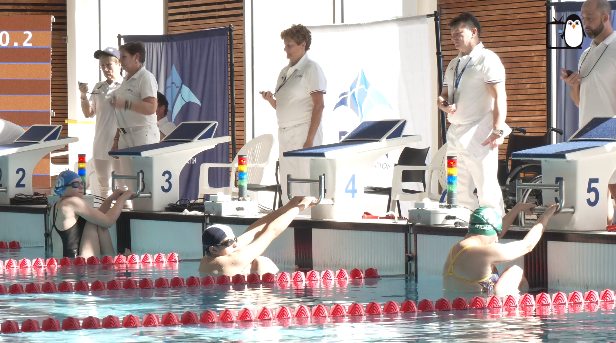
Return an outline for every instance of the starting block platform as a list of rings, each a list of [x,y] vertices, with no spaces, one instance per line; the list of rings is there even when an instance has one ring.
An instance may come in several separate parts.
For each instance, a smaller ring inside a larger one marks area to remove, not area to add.
[[[55,150],[62,148],[68,144],[77,142],[79,138],[60,137],[62,125],[33,125],[11,144],[4,145],[0,146],[0,204],[10,204],[10,199],[19,193],[26,194],[32,194],[32,177],[35,167],[44,156]]]
[[[608,196],[608,184],[616,169],[616,118],[594,118],[585,126],[573,135],[568,142],[545,146],[512,153],[512,159],[537,160],[541,162],[543,187],[539,186],[534,188],[542,188],[543,205],[550,205],[556,203],[561,203],[561,207],[568,211],[552,218],[548,225],[547,230],[570,231],[594,231],[606,227],[607,210],[611,200]],[[556,188],[563,187],[562,196]],[[533,186],[526,184],[529,188]]]
[[[214,138],[218,122],[206,121],[202,122],[182,122],[169,135],[164,138],[162,142],[123,149],[109,152],[109,156],[125,157],[132,158],[132,175],[120,175],[112,174],[112,187],[116,190],[116,179],[131,180],[137,184],[136,191],[136,196],[133,200],[133,209],[143,211],[163,211],[169,203],[175,203],[179,198],[179,176],[186,163],[194,156],[203,151],[214,148],[218,144],[228,142],[232,139],[228,136]]]
[[[363,213],[363,199],[366,171],[382,156],[391,151],[401,149],[410,144],[422,140],[420,135],[402,135],[406,120],[395,120],[369,121],[363,122],[339,143],[318,146],[283,153],[284,157],[310,158],[310,179],[294,179],[292,174],[287,176],[287,197],[292,198],[291,183],[305,183],[318,184],[318,193],[315,187],[311,187],[311,194],[318,194],[319,204],[311,210],[312,219],[359,220]]]

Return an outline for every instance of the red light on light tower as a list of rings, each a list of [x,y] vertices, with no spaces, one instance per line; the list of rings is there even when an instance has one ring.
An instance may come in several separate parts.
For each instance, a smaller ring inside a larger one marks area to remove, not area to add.
[[[247,155],[238,155],[238,200],[247,200]]]
[[[447,204],[451,206],[457,206],[457,156],[447,156]]]
[[[84,154],[78,154],[78,174],[81,178],[84,184],[84,195],[86,192],[86,155]]]

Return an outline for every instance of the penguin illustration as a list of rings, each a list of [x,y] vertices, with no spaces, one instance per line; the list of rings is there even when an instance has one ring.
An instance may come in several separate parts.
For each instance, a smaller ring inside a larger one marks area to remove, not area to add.
[[[585,36],[586,38],[585,32],[582,25],[582,21],[580,17],[576,14],[570,14],[566,19],[564,31],[561,36],[565,41],[566,45],[571,48],[581,48],[582,43]]]

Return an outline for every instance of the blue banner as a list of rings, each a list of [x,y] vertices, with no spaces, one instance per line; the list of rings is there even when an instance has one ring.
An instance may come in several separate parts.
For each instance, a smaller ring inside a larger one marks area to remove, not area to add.
[[[146,57],[145,66],[157,79],[160,92],[164,94],[169,103],[168,119],[177,125],[184,121],[217,121],[219,126],[214,137],[229,136],[229,92],[228,29],[223,27],[203,31],[171,35],[151,36],[122,36],[125,42],[143,41],[146,47]],[[179,163],[187,163],[180,174],[180,198],[195,199],[199,198],[199,187],[200,167],[202,163],[229,163],[229,143],[216,145],[216,148],[202,152],[189,161],[175,161]],[[210,187],[228,187],[229,173],[228,168],[210,168],[209,173]]]

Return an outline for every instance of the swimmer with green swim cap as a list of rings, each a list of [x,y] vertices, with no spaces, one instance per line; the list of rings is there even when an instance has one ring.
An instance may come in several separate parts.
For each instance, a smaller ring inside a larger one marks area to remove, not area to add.
[[[518,214],[523,211],[530,215],[534,204],[518,204],[502,218],[498,214],[494,209],[487,207],[480,207],[471,214],[467,235],[460,241],[453,245],[447,256],[443,269],[443,289],[469,290],[496,294],[500,296],[519,293],[519,287],[528,287],[528,283],[524,277],[522,269],[516,265],[511,266],[499,274],[494,265],[513,261],[532,251],[544,232],[548,221],[554,215],[558,205],[550,206],[526,235],[524,239],[504,244],[498,244],[499,239],[504,236]]]

